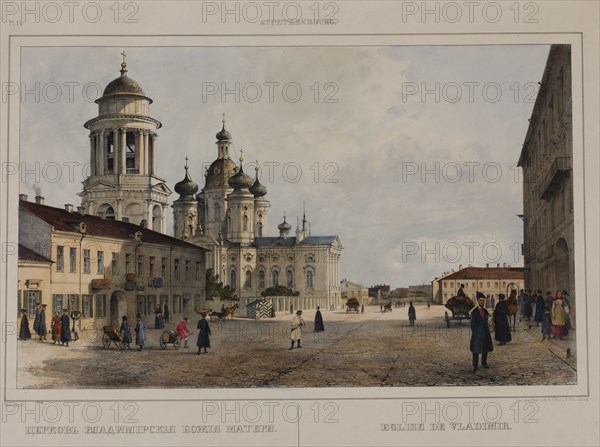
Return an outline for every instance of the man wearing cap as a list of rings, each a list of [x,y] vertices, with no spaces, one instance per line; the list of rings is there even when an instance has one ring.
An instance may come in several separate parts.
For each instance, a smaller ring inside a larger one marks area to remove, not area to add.
[[[289,349],[294,349],[294,342],[297,340],[298,348],[302,348],[301,344],[302,328],[305,324],[304,320],[302,318],[302,310],[298,310],[291,323],[291,332],[290,336],[291,342],[291,346]]]
[[[478,307],[471,312],[471,332],[470,349],[472,353],[473,375],[477,372],[479,361],[479,354],[482,355],[481,363],[484,368],[489,368],[487,361],[488,352],[493,351],[493,345],[490,332],[488,320],[488,312],[485,308],[485,297],[481,296],[478,299]]]
[[[136,338],[136,343],[139,347],[139,351],[143,351],[144,341],[145,336],[144,332],[146,329],[146,325],[142,319],[142,315],[139,313],[136,315],[137,321],[135,328]]]

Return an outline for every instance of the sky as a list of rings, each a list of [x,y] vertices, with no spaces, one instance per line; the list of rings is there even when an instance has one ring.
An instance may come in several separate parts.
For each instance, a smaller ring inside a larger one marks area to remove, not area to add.
[[[504,265],[522,266],[522,184],[517,163],[550,46],[546,45],[489,46],[239,47],[71,47],[24,48],[22,53],[20,123],[21,193],[34,197],[38,188],[49,206],[78,205],[89,158],[88,132],[82,125],[99,113],[94,101],[109,82],[119,76],[122,50],[127,54],[128,73],[154,102],[149,113],[164,124],[158,132],[157,176],[164,178],[171,189],[184,177],[185,156],[189,157],[190,175],[202,188],[204,168],[217,157],[216,136],[224,112],[234,145],[231,157],[236,161],[243,148],[245,172],[254,172],[249,164],[259,161],[261,182],[267,187],[270,204],[269,236],[277,236],[284,210],[293,226],[305,207],[312,235],[338,235],[342,243],[341,277],[364,285],[389,284],[394,288],[431,282],[435,277],[460,266]],[[169,212],[168,227],[172,230],[172,216]]]

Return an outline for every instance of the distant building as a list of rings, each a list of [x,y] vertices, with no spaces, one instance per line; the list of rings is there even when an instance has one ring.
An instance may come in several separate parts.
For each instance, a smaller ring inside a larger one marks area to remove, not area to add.
[[[390,294],[390,286],[388,285],[376,285],[368,288],[368,296],[373,298],[384,297],[388,297]]]
[[[518,164],[523,170],[523,205],[525,284],[528,289],[557,290],[567,289],[570,294],[571,320],[574,325],[575,317],[574,224],[572,162],[573,149],[571,73],[571,49],[569,45],[552,45],[534,107]]]
[[[93,320],[101,324],[119,324],[122,316],[127,315],[132,321],[137,313],[153,316],[157,305],[169,304],[172,319],[191,316],[195,310],[204,308],[205,261],[206,249],[130,223],[77,213],[69,204],[63,209],[42,205],[43,198],[35,197],[38,203],[28,202],[25,195],[21,195],[19,203],[19,308],[25,308],[29,315],[35,315],[35,303],[47,304],[46,318],[64,309],[81,311],[83,323]],[[152,325],[154,320],[147,320]]]
[[[352,298],[356,298],[362,304],[367,304],[369,301],[369,288],[360,284],[349,281],[347,279],[343,279],[340,284],[342,300],[346,300]]]
[[[498,263],[496,267],[468,267],[460,269],[455,272],[450,272],[432,281],[432,297],[433,301],[440,304],[444,304],[451,298],[457,295],[459,288],[464,284],[463,290],[467,296],[474,299],[477,290],[485,295],[493,295],[497,301],[497,297],[501,292],[508,296],[510,290],[514,288],[518,290],[524,288],[524,269],[520,267],[500,266]]]

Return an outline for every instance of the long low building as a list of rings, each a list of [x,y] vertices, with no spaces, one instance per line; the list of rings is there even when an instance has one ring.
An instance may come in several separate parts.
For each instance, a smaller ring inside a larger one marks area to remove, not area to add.
[[[488,295],[496,297],[501,293],[508,295],[513,288],[519,290],[524,288],[524,267],[510,267],[497,265],[496,267],[471,267],[461,268],[457,271],[450,272],[432,281],[432,298],[435,303],[444,304],[451,298],[457,295],[458,291],[462,284],[464,285],[463,290],[467,296],[474,299],[477,290],[487,296]]]
[[[133,322],[137,312],[152,317],[145,320],[152,326],[156,307],[168,305],[172,320],[191,315],[205,306],[205,263],[206,249],[131,223],[77,213],[69,204],[63,209],[44,205],[41,197],[36,198],[36,203],[27,201],[26,196],[22,195],[19,202],[19,264],[18,307],[26,309],[29,316],[35,317],[35,303],[47,304],[46,317],[49,323],[51,315],[56,312],[80,310],[84,328],[89,323],[119,325],[124,314]]]

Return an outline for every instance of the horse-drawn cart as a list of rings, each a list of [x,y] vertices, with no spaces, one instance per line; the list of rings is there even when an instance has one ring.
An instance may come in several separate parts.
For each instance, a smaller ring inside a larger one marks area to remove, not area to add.
[[[451,311],[452,315],[450,317],[447,310],[445,313],[444,319],[448,328],[450,327],[450,320],[457,320],[459,325],[462,325],[462,320],[470,319],[470,312],[475,306],[474,302],[467,296],[456,296],[449,299],[445,306],[447,308]]]
[[[126,346],[121,335],[117,329],[111,325],[103,326],[103,331],[102,344],[105,349],[109,348],[113,342],[119,349],[123,350]]]
[[[346,304],[346,312],[349,313],[350,311],[354,311],[357,313],[361,312],[360,311],[360,305],[359,301],[355,298],[349,298]]]

